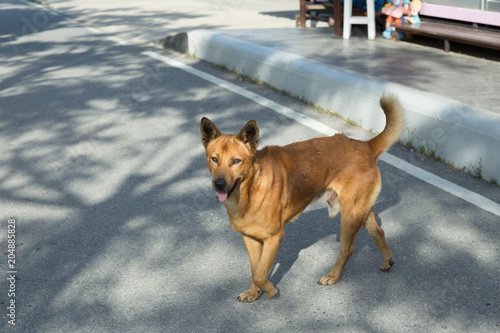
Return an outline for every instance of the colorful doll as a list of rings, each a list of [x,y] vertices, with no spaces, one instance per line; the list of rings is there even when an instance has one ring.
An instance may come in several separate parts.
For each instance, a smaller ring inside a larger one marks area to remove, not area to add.
[[[405,16],[410,15],[410,4],[411,4],[410,0],[388,0],[386,4],[382,9],[382,13],[387,15],[386,24],[386,29],[382,34],[385,39],[390,38],[394,31],[394,29],[392,26],[393,23],[398,24],[404,24]]]
[[[410,6],[410,15],[407,19],[410,23],[414,24],[418,24],[421,22],[420,18],[418,14],[420,11],[422,5],[422,1],[418,0],[412,0]]]

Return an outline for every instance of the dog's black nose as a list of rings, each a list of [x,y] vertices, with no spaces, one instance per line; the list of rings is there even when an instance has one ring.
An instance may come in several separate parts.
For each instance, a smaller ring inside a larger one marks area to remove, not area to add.
[[[214,181],[214,189],[217,191],[225,191],[227,186],[227,184],[225,180],[221,178],[219,178]]]

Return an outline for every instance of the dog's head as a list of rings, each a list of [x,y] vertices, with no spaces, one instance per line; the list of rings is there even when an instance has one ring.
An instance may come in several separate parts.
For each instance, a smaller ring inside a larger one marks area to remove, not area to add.
[[[200,128],[202,142],[205,148],[208,167],[213,177],[212,184],[218,200],[223,203],[228,199],[240,183],[250,175],[253,169],[254,157],[259,141],[259,132],[255,120],[249,121],[240,131],[237,135],[230,135],[221,133],[215,125],[208,119],[204,117],[201,121]]]

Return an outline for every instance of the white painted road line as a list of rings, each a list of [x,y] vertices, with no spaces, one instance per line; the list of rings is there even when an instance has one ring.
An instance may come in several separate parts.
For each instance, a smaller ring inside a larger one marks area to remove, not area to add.
[[[316,131],[326,135],[333,135],[339,132],[313,119],[299,113],[257,94],[251,92],[234,84],[211,75],[172,59],[151,51],[146,51],[141,53],[171,66],[185,71],[249,99],[280,114],[292,119]],[[478,194],[446,180],[424,170],[388,153],[384,153],[379,159],[425,182],[464,200],[484,210],[494,214],[500,217],[500,204],[486,198]]]
[[[251,100],[258,104],[273,110],[278,113],[294,120],[323,134],[330,136],[339,133],[339,132],[313,119],[303,115],[291,109],[274,102],[264,97],[249,91],[236,85],[186,65],[177,61],[173,60],[151,51],[144,51],[143,54],[172,66],[183,70],[220,86],[226,89]]]
[[[472,191],[466,189],[462,187],[415,166],[388,153],[385,153],[379,158],[384,162],[389,164],[419,179],[445,191],[474,205],[484,210],[492,213],[500,217],[500,206],[499,204],[480,195]]]

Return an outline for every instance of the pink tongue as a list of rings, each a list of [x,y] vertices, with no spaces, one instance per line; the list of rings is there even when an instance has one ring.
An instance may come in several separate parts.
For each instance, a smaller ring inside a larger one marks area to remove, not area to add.
[[[223,202],[227,200],[228,194],[227,192],[216,192],[216,196],[219,202],[223,203]]]

